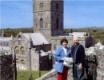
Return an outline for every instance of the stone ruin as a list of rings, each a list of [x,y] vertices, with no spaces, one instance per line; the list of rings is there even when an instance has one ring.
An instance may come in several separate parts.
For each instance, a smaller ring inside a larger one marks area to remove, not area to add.
[[[96,54],[98,63],[97,70],[97,80],[104,80],[104,49],[102,50],[96,50]]]
[[[88,48],[84,51],[86,51],[86,67],[84,68],[85,76],[85,80],[104,80],[104,46],[101,45],[100,46],[99,45],[92,47]],[[53,68],[50,72],[35,80],[57,80],[57,73]],[[68,72],[68,80],[73,80],[72,70],[71,68]],[[102,46],[102,48],[100,47]]]
[[[16,67],[13,66],[16,65],[15,62],[13,62],[13,59],[11,54],[10,55],[5,55],[3,54],[1,55],[1,53],[0,53],[0,80],[16,80],[16,74],[14,72],[16,72]],[[14,63],[14,64],[13,64]]]

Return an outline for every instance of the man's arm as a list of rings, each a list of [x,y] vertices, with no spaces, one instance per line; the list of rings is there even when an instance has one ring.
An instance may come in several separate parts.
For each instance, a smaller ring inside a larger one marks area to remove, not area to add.
[[[80,53],[79,56],[80,60],[79,60],[83,67],[84,62],[85,64],[85,59],[86,55],[85,54],[85,50],[83,46],[81,45],[79,53]]]

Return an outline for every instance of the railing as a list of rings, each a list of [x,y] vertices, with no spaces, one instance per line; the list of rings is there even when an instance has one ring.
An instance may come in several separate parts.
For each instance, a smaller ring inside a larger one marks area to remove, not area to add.
[[[57,76],[56,74],[57,74],[55,70],[53,68],[50,72],[44,75],[40,78],[36,79],[37,80],[56,80]]]

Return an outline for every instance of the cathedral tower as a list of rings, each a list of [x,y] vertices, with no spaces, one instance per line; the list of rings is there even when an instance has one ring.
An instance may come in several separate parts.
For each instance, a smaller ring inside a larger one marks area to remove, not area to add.
[[[38,32],[42,33],[49,42],[50,42],[51,38],[51,36],[57,36],[62,34],[63,32],[63,0],[33,0],[33,4],[34,2],[33,7],[34,21],[34,32]]]

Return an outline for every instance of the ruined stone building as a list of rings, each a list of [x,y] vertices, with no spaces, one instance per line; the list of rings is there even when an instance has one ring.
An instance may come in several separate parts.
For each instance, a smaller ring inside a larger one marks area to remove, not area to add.
[[[7,55],[11,54],[11,45],[13,38],[12,34],[10,37],[6,37],[2,36],[0,38],[0,53],[5,53]]]
[[[49,52],[51,49],[51,44],[49,44],[47,40],[45,38],[41,33],[22,33],[20,32],[15,38],[13,41],[14,53],[16,54],[17,68],[19,70],[37,70],[41,69],[46,70],[49,70],[48,66],[52,66],[51,59],[52,61],[51,57],[49,60]],[[43,66],[45,67],[41,68],[42,64],[41,66],[42,63],[46,64],[50,64],[49,65],[45,65]],[[46,57],[47,58],[46,60],[42,58]],[[41,61],[41,64],[39,64],[40,62],[38,61]],[[40,51],[40,56],[39,54]],[[50,59],[50,63],[49,61]]]

